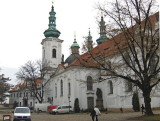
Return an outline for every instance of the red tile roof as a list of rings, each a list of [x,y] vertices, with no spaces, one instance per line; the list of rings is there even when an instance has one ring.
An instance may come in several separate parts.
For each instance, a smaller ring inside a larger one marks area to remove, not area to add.
[[[95,58],[102,57],[106,57],[117,53],[120,50],[117,47],[116,43],[118,43],[120,48],[123,49],[127,47],[127,46],[126,42],[129,40],[126,41],[126,37],[125,37],[124,33],[121,33],[112,38],[108,40],[94,48],[92,50],[89,54],[89,52],[83,54],[75,59],[68,67],[73,66],[78,66],[93,67],[97,67],[101,66],[93,59]],[[155,27],[155,23],[159,20],[156,19],[159,14],[159,12],[155,13],[155,14],[150,16],[150,21],[152,21],[153,28]],[[136,30],[138,25],[135,25],[128,30],[133,34],[134,34],[135,30]],[[146,21],[142,21],[141,24],[143,26],[145,22]]]
[[[26,84],[26,82],[27,78],[23,83],[17,83],[19,84],[15,85],[15,88],[13,88],[9,91],[11,92],[15,92],[19,90],[20,89],[25,88]],[[42,82],[42,79],[38,78],[37,77],[35,81],[36,83],[37,84],[38,84]]]

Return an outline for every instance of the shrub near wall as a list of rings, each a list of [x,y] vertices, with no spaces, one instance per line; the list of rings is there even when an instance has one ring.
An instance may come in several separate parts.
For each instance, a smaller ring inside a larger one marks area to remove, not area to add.
[[[79,102],[78,98],[76,98],[74,104],[74,109],[75,113],[79,113],[80,111]]]
[[[138,93],[134,93],[132,99],[133,110],[136,112],[140,111],[140,106],[139,102]]]

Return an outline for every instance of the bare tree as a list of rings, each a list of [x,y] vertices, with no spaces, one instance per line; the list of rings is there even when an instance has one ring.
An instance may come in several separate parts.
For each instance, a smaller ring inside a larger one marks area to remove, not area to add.
[[[159,56],[159,23],[158,25],[159,17],[159,13],[152,15],[157,10],[155,5],[156,1],[154,0],[123,0],[119,1],[115,0],[110,4],[106,3],[97,5],[99,10],[102,11],[114,26],[112,26],[112,30],[118,30],[119,35],[113,35],[112,31],[107,33],[112,37],[109,41],[110,45],[103,46],[103,44],[98,46],[89,52],[95,62],[99,65],[101,69],[107,71],[106,76],[113,77],[121,78],[130,82],[137,86],[142,92],[144,99],[145,107],[146,111],[146,115],[153,115],[151,107],[151,100],[150,96],[151,92],[156,85],[160,82],[159,74],[160,70]],[[99,47],[99,52],[98,50]]]
[[[2,75],[1,73],[0,78],[0,102],[1,104],[4,100],[5,102],[6,97],[10,96],[7,94],[9,90],[12,85],[6,82],[10,81],[10,79],[9,78],[5,78],[3,73]]]
[[[50,69],[47,65],[50,63],[42,63],[41,61],[33,62],[29,61],[23,66],[22,66],[16,74],[18,79],[23,80],[27,81],[26,82],[26,86],[25,88],[30,91],[33,95],[39,102],[40,103],[44,102],[43,101],[44,95],[44,89],[46,85],[51,79],[52,78],[45,78],[47,77],[45,76],[50,77],[51,71],[51,67]],[[40,80],[40,82],[37,81]]]

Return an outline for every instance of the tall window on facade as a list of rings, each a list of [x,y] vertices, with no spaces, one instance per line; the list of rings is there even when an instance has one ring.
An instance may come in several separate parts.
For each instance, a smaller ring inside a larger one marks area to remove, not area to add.
[[[30,92],[30,97],[32,97],[32,92]]]
[[[45,48],[43,51],[43,58],[45,58]]]
[[[30,102],[30,106],[32,107],[32,102]]]
[[[28,92],[26,92],[26,97],[28,97]]]
[[[71,85],[72,84],[68,83],[68,94],[70,97],[71,93]]]
[[[87,90],[93,90],[93,83],[92,78],[93,77],[89,76],[87,78]]]
[[[63,95],[63,80],[61,80],[60,87],[61,91],[60,89],[61,95],[62,97]]]
[[[125,81],[125,91],[128,92],[132,91],[132,83],[131,82]]]
[[[56,49],[53,49],[52,52],[52,58],[56,58]]]
[[[108,82],[109,86],[109,94],[113,94],[113,85],[112,81],[110,81]]]
[[[156,68],[156,64],[157,60],[156,55],[154,54],[151,60],[150,67],[150,72],[153,73],[154,72]]]
[[[55,84],[55,97],[57,97],[57,84]]]

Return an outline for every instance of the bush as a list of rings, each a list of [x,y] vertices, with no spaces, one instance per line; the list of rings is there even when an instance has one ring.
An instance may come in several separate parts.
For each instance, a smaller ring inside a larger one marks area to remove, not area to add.
[[[75,113],[79,113],[80,111],[79,102],[78,98],[76,98],[74,103],[74,107]]]
[[[136,112],[140,111],[140,107],[139,102],[138,93],[134,93],[132,98],[132,102],[133,110]]]

